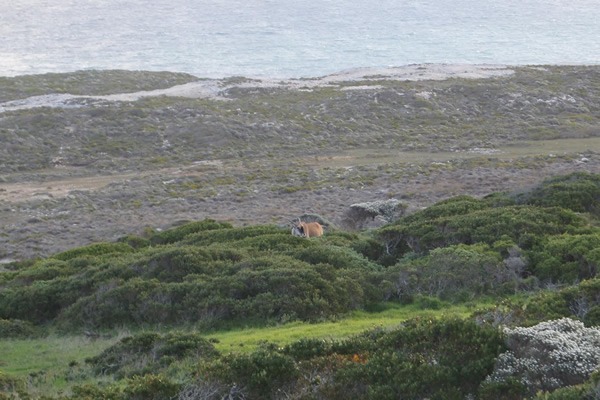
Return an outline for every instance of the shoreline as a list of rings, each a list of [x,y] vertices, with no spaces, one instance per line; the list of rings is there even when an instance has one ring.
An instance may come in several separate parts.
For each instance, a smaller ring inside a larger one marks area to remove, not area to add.
[[[214,100],[228,100],[222,93],[233,88],[256,89],[266,89],[309,90],[322,87],[336,87],[345,90],[375,89],[374,85],[341,87],[342,82],[369,82],[384,80],[411,81],[432,80],[444,80],[454,78],[477,79],[484,79],[510,75],[514,73],[514,67],[501,64],[411,64],[397,67],[375,67],[355,68],[320,77],[287,79],[242,77],[234,80],[230,78],[218,79],[205,79],[198,76],[199,81],[178,85],[163,89],[104,95],[75,95],[66,93],[41,95],[0,103],[0,114],[6,112],[43,107],[60,108],[80,107],[90,105],[90,102],[127,102],[136,101],[146,97],[157,97],[162,96],[192,98],[206,98]]]

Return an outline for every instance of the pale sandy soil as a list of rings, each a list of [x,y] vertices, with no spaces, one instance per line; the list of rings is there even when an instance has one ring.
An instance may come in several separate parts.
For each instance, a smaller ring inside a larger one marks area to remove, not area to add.
[[[462,78],[473,79],[488,78],[513,74],[513,70],[507,66],[501,65],[421,64],[416,64],[399,67],[379,68],[363,68],[344,71],[335,74],[307,79],[272,80],[268,79],[249,79],[239,82],[233,82],[226,80],[207,79],[163,89],[130,93],[123,93],[99,96],[79,96],[68,94],[53,94],[31,97],[24,99],[0,103],[0,113],[10,111],[40,107],[78,107],[82,101],[135,101],[145,97],[155,97],[162,96],[196,98],[206,98],[226,100],[221,94],[226,90],[236,87],[247,88],[273,88],[309,90],[316,87],[335,86],[343,82],[378,80],[384,79],[389,80],[414,81],[423,80],[442,80],[450,78]],[[344,90],[352,89],[374,88],[371,86],[355,86]]]

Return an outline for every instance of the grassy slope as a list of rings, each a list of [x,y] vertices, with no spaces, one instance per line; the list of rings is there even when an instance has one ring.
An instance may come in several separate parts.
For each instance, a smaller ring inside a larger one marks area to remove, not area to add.
[[[66,391],[73,385],[79,385],[89,382],[99,382],[103,378],[91,378],[85,372],[85,359],[98,354],[124,337],[134,333],[127,331],[120,331],[111,336],[90,339],[82,335],[69,335],[65,336],[53,334],[47,337],[38,339],[9,339],[0,340],[0,370],[12,376],[22,378],[30,382],[31,394],[55,394]],[[337,321],[308,324],[300,322],[294,322],[270,327],[238,329],[206,333],[207,338],[216,339],[215,347],[222,353],[235,352],[250,352],[266,341],[282,346],[304,338],[343,338],[377,327],[393,327],[405,320],[417,317],[434,318],[445,316],[456,316],[463,317],[469,315],[477,305],[467,306],[463,305],[449,306],[439,310],[425,309],[413,304],[405,306],[387,304],[378,312],[355,311],[348,317]]]

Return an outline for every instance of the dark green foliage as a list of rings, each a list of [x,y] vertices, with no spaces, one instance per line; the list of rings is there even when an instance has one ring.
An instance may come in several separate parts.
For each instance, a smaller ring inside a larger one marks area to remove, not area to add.
[[[0,339],[9,338],[31,338],[40,336],[40,330],[35,326],[31,323],[27,321],[17,320],[12,320],[0,319]]]
[[[600,279],[596,277],[579,283],[573,286],[568,286],[561,289],[539,291],[523,299],[512,302],[504,301],[493,309],[478,313],[484,319],[491,323],[494,317],[500,320],[505,320],[506,324],[513,325],[530,326],[548,320],[558,319],[566,317],[583,321],[588,326],[600,326],[599,312],[600,308]],[[487,317],[482,315],[487,313]]]
[[[134,376],[125,380],[122,385],[112,385],[105,387],[99,387],[89,384],[79,386],[75,386],[72,390],[72,395],[60,398],[67,400],[169,400],[177,398],[178,394],[182,388],[181,384],[173,381],[161,374],[147,374],[142,376]]]
[[[312,393],[313,398],[344,399],[396,399],[403,398],[460,399],[476,394],[481,383],[492,370],[495,359],[504,348],[502,335],[496,329],[477,326],[472,322],[455,319],[438,320],[412,320],[391,331],[369,331],[355,337],[340,341],[329,341],[304,339],[277,350],[272,346],[266,346],[248,355],[230,355],[207,367],[203,373],[222,382],[226,386],[235,383],[250,390],[249,398],[275,398],[275,388],[293,394]]]
[[[516,197],[517,202],[523,204],[527,204],[545,207],[551,207],[555,206],[578,212],[588,212],[600,217],[600,175],[597,175],[583,172],[579,172],[563,176],[560,176],[545,180],[538,186],[529,192],[519,193]]]
[[[218,222],[208,219],[201,221],[188,223],[176,228],[170,229],[166,231],[155,234],[150,239],[153,244],[165,244],[177,242],[182,240],[187,236],[194,233],[222,229],[229,229],[233,227],[227,223]]]
[[[22,391],[25,387],[24,382],[19,379],[7,374],[0,370],[0,399],[2,399],[3,393],[15,393]],[[12,397],[4,397],[4,398],[8,399],[12,399]]]
[[[480,207],[484,202],[477,203],[469,202],[465,205],[460,202],[464,207],[459,207],[460,214],[452,206],[448,211],[444,206],[440,212],[430,213],[425,211],[416,213],[380,230],[378,235],[387,243],[406,243],[414,252],[424,253],[432,249],[461,243],[465,244],[484,243],[491,245],[501,237],[507,237],[524,248],[530,248],[536,240],[544,235],[560,234],[584,226],[585,222],[582,218],[570,211],[558,208],[542,208],[530,206],[510,206],[495,208],[486,208]],[[446,205],[455,205],[451,202]]]
[[[307,339],[302,339],[285,346],[283,349],[284,354],[290,355],[292,357],[296,360],[304,360],[318,357],[322,357],[333,353],[334,343],[331,341],[323,339],[315,339],[305,338]]]
[[[332,266],[337,269],[360,269],[364,270],[369,269],[373,270],[379,269],[379,266],[368,260],[363,256],[351,250],[335,246],[325,246],[315,246],[295,252],[294,256],[299,259],[312,265],[321,264],[327,264]]]
[[[429,255],[413,260],[402,261],[395,266],[388,269],[387,279],[396,283],[399,300],[405,300],[414,294],[420,293],[445,299],[466,300],[474,296],[501,292],[505,283],[516,278],[507,269],[498,253],[491,250],[488,246],[479,244],[470,246],[462,245],[445,247],[432,250]]]
[[[366,364],[357,363],[355,371],[349,370],[348,385],[363,381],[363,385],[368,388],[366,392],[369,398],[463,398],[470,393],[474,394],[483,380],[492,370],[495,358],[504,348],[502,336],[496,329],[480,327],[469,321],[457,320],[413,320],[403,324],[402,328],[386,334],[377,340]]]
[[[298,368],[293,358],[278,351],[269,346],[265,346],[249,354],[230,354],[222,358],[213,364],[208,366],[205,372],[208,376],[224,383],[229,386],[236,384],[247,389],[251,399],[267,399],[278,398],[277,394],[287,391],[293,386],[300,374]]]
[[[80,294],[77,289],[74,290],[69,287],[69,279],[60,277],[48,281],[44,280],[35,281],[25,286],[16,286],[7,288],[0,291],[0,318],[9,319],[21,319],[36,323],[45,323],[51,321],[60,313],[63,308],[68,306],[77,300]]]
[[[598,272],[600,268],[600,232],[595,234],[577,235],[563,235],[551,237],[539,245],[531,253],[530,257],[533,262],[533,272],[540,280],[558,283],[573,283],[577,281],[594,277]]]
[[[549,393],[545,392],[538,393],[534,398],[536,400],[595,400],[598,398],[590,390],[586,385],[575,385],[561,388]]]
[[[144,333],[122,339],[120,342],[108,348],[97,356],[87,359],[86,362],[91,365],[96,374],[113,374],[117,377],[140,375],[154,373],[167,367],[172,363],[187,357],[193,357],[196,361],[212,359],[216,357],[218,353],[210,342],[197,334],[172,332],[162,336],[156,333]]]
[[[119,240],[118,241],[126,244],[137,250],[141,248],[150,246],[151,244],[150,240],[145,238],[133,235],[126,235],[126,236],[119,238]]]
[[[123,242],[92,245],[62,253],[5,275],[4,290],[0,291],[0,318],[22,319],[38,323],[55,321],[62,330],[71,330],[83,327],[97,329],[136,325],[145,326],[160,324],[193,324],[207,328],[244,323],[256,324],[271,321],[286,321],[297,319],[314,321],[329,318],[382,300],[379,275],[382,268],[347,246],[358,240],[356,236],[332,235],[331,241],[299,238],[275,226],[258,226],[238,228],[208,220],[188,224],[158,234],[149,240],[156,245],[132,247]]]
[[[541,391],[532,399],[535,400],[597,400],[600,393],[600,370],[596,370],[587,381],[581,384],[560,388],[551,392]]]
[[[73,387],[71,396],[64,398],[70,400],[119,400],[123,399],[123,396],[121,390],[114,386],[101,388],[97,386],[90,384],[78,386]]]
[[[48,281],[57,278],[70,275],[74,272],[69,263],[56,259],[48,259],[40,260],[28,268],[24,269],[14,276],[12,285],[19,284],[27,284],[36,281]]]
[[[65,261],[78,257],[89,256],[97,256],[111,254],[126,253],[134,251],[132,247],[126,243],[118,242],[113,243],[99,243],[77,248],[60,253],[54,255],[52,258]]]
[[[175,382],[162,375],[149,374],[142,376],[135,376],[127,380],[125,388],[123,390],[122,398],[129,400],[172,400],[180,391],[181,385]]]
[[[517,379],[508,379],[510,380],[499,382],[485,382],[480,389],[478,398],[481,400],[521,400],[527,397],[528,392],[526,386]]]

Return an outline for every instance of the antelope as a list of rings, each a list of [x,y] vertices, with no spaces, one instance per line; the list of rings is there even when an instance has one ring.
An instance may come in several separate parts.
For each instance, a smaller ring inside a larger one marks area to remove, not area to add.
[[[318,237],[323,235],[323,227],[317,222],[313,222],[307,223],[302,221],[298,218],[298,222],[293,222],[291,233],[295,236],[306,237],[306,238],[313,237]]]

